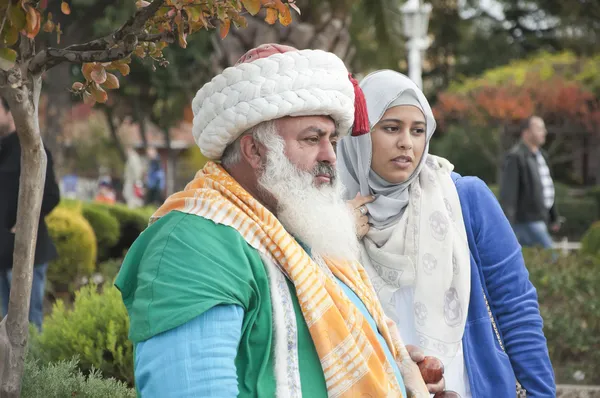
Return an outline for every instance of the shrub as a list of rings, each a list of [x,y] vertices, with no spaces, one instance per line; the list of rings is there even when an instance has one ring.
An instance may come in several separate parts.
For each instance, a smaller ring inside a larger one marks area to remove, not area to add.
[[[103,379],[100,371],[96,370],[91,371],[86,377],[77,367],[78,362],[74,359],[43,365],[28,355],[25,363],[21,394],[21,398],[61,398],[68,397],[91,398],[136,398],[135,389],[128,388],[126,384],[113,379]]]
[[[557,199],[558,213],[566,218],[566,222],[559,233],[560,236],[566,236],[571,240],[580,240],[581,238],[590,227],[593,222],[599,218],[598,213],[598,209],[596,203],[593,199],[585,197],[578,198],[571,198]]]
[[[70,290],[78,277],[90,275],[94,271],[97,247],[95,234],[91,226],[78,211],[58,206],[46,219],[49,232],[57,248],[58,257],[50,264],[47,277],[54,289],[62,291]]]
[[[110,250],[116,245],[119,240],[120,234],[120,227],[118,219],[107,210],[104,208],[91,204],[87,204],[82,207],[82,214],[90,224],[94,231],[96,236],[98,249],[98,261],[103,261],[109,258]]]
[[[95,285],[85,286],[76,292],[72,311],[66,309],[63,300],[58,300],[54,305],[51,315],[45,319],[43,330],[41,334],[34,333],[32,340],[33,351],[45,362],[54,362],[62,360],[68,360],[77,355],[80,361],[79,366],[84,372],[88,372],[95,368],[100,370],[105,375],[133,385],[133,362],[132,345],[128,338],[129,321],[126,310],[118,290],[113,285],[107,286],[99,293]]]
[[[109,211],[114,217],[118,219],[120,227],[120,238],[116,245],[111,249],[110,256],[112,258],[121,258],[137,238],[142,231],[148,226],[148,219],[146,216],[149,210],[135,209],[131,209],[122,204],[109,205],[103,204],[98,204],[96,205]]]
[[[600,221],[597,221],[590,227],[582,239],[582,253],[595,256],[600,256]]]
[[[574,253],[565,257],[561,256],[555,263],[551,263],[551,252],[533,249],[524,249],[525,262],[530,272],[531,281],[537,289],[541,313],[544,320],[544,332],[547,339],[551,358],[559,383],[573,383],[572,375],[578,369],[586,375],[585,382],[591,384],[600,384],[600,292],[597,288],[600,284],[600,259],[580,253]]]

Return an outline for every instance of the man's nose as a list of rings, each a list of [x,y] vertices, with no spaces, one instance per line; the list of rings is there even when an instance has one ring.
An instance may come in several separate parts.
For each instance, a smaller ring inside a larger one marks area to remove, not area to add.
[[[323,141],[325,142],[321,145],[321,149],[317,160],[320,162],[323,162],[328,163],[334,165],[336,162],[337,157],[336,154],[334,144],[328,141]]]

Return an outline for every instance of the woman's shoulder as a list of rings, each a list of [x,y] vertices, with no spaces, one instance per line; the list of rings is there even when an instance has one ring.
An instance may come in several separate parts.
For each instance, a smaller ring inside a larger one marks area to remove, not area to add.
[[[452,177],[456,187],[461,203],[466,203],[470,207],[478,207],[489,208],[489,206],[494,206],[498,205],[497,198],[484,181],[477,177],[471,176],[461,176],[460,174],[453,172]]]
[[[466,193],[476,193],[482,191],[491,191],[485,182],[478,177],[472,176],[463,176],[455,172],[451,172],[451,176],[459,193],[463,192]]]

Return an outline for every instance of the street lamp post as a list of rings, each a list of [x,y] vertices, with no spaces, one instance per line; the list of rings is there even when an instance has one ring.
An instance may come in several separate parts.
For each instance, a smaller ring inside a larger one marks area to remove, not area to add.
[[[427,35],[429,19],[432,7],[430,3],[421,4],[419,0],[407,0],[401,8],[403,19],[403,24],[404,34],[408,40],[406,45],[408,52],[408,68],[409,78],[415,82],[419,88],[423,89],[422,76],[422,60],[425,50],[430,46],[430,41]]]

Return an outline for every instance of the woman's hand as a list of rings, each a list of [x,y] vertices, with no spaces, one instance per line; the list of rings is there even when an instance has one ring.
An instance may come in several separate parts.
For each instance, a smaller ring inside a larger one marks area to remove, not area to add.
[[[376,197],[372,196],[362,196],[358,192],[354,199],[347,201],[348,206],[350,206],[353,212],[355,218],[355,222],[357,234],[357,238],[361,239],[369,232],[370,226],[368,220],[368,210],[366,204],[374,201]]]

